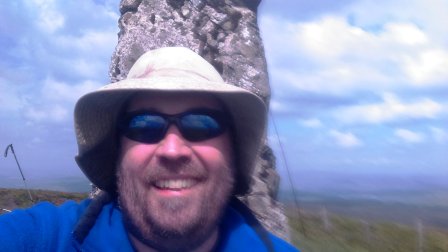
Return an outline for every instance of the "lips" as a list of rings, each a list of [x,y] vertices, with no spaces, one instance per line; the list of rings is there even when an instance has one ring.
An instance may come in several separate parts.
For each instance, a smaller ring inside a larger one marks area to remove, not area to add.
[[[154,181],[154,186],[160,189],[169,190],[180,190],[187,189],[192,187],[198,183],[198,181],[193,179],[162,179],[164,180],[160,180]]]

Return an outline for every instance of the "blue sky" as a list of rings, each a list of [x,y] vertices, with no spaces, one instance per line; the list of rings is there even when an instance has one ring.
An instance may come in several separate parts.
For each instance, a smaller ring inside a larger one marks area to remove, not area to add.
[[[346,0],[340,1],[264,0],[259,9],[259,24],[265,47],[272,89],[271,111],[277,125],[290,169],[296,182],[302,172],[318,172],[323,171],[355,173],[406,174],[448,174],[448,27],[448,2],[444,0],[400,0],[388,1]],[[53,178],[82,176],[73,159],[77,151],[73,128],[73,105],[80,96],[109,82],[108,71],[111,56],[117,42],[118,0],[16,0],[2,3],[0,20],[0,149],[13,142],[20,162],[30,182]],[[5,186],[21,182],[14,159],[9,156],[0,160],[0,176]],[[283,178],[286,172],[271,122],[268,138],[277,155],[278,169]]]

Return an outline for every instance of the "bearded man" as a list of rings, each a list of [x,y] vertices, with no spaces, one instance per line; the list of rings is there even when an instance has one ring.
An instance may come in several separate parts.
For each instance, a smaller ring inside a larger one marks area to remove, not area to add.
[[[79,152],[76,158],[78,164],[91,182],[103,191],[97,198],[79,203],[70,202],[58,207],[44,202],[26,210],[17,210],[0,217],[0,251],[244,251],[297,251],[294,247],[263,229],[251,212],[235,197],[247,193],[256,158],[266,126],[267,109],[263,101],[256,95],[246,90],[224,82],[213,66],[191,50],[179,47],[171,47],[150,51],[141,56],[131,69],[126,79],[103,87],[80,98],[75,107],[75,126]]]

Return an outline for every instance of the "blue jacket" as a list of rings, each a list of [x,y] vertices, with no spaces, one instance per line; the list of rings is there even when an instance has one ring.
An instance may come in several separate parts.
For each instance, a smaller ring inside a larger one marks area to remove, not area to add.
[[[112,202],[104,205],[90,230],[81,244],[76,238],[73,232],[79,220],[92,200],[85,200],[80,203],[70,201],[58,207],[48,203],[41,203],[29,209],[23,210],[16,210],[11,213],[0,215],[0,251],[124,251],[134,251],[123,225],[121,212],[116,203]],[[239,212],[230,207],[226,211],[220,229],[220,239],[217,251],[268,251],[260,238]],[[276,251],[296,251],[298,250],[274,235],[268,234]]]

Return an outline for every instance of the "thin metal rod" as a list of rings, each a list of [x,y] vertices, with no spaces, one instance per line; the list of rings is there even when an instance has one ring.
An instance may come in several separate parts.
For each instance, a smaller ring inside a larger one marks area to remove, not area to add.
[[[17,165],[21,175],[26,191],[27,190],[29,197],[32,203],[33,202],[34,202],[33,198],[26,182],[26,180],[23,172],[19,163],[16,155],[12,144],[8,145],[5,151],[5,159],[7,156],[9,148],[13,154]]]
[[[299,202],[298,199],[295,188],[293,184],[292,178],[291,175],[287,161],[284,149],[282,143],[280,139],[278,130],[275,121],[275,119],[272,112],[270,110],[270,115],[272,119],[273,124],[279,145],[281,151],[284,164],[287,171],[288,178],[289,180],[290,186],[292,190],[295,206],[296,206],[300,225],[301,226],[301,230],[305,237],[307,237],[307,233],[304,224],[302,216],[300,212]]]

